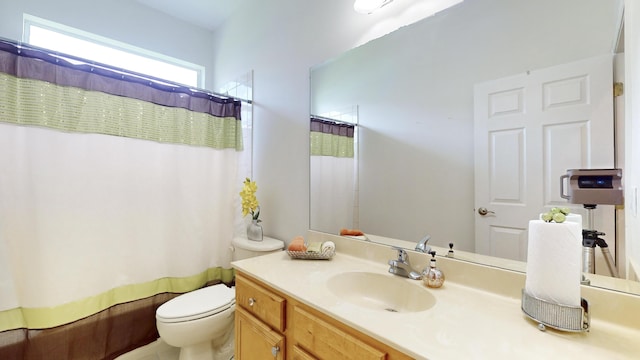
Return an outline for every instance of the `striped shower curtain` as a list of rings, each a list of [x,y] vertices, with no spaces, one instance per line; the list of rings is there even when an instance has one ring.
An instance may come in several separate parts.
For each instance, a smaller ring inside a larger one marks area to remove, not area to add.
[[[356,125],[327,119],[312,117],[310,121],[310,229],[337,234],[341,228],[358,228],[357,187],[357,176],[354,136],[356,129]]]
[[[0,41],[0,359],[110,359],[156,339],[154,312],[161,303],[179,294],[215,282],[233,283],[229,247],[239,207],[237,165],[242,143],[239,101],[173,85],[93,64],[84,63],[8,41]]]

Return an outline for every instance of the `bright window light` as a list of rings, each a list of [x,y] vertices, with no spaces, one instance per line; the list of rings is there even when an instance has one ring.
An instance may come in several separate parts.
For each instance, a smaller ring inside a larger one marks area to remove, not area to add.
[[[49,21],[25,15],[24,32],[24,41],[32,45],[44,48],[93,61],[162,79],[195,88],[204,88],[204,67],[142,49],[126,44],[107,39],[59,24],[53,23]]]

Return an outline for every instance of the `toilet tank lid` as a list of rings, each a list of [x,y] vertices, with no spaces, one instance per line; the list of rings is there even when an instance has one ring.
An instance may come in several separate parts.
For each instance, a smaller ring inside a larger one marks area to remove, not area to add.
[[[279,250],[284,248],[284,241],[264,236],[262,241],[255,241],[240,237],[235,237],[232,241],[233,245],[246,250],[260,252],[267,252],[272,251]]]

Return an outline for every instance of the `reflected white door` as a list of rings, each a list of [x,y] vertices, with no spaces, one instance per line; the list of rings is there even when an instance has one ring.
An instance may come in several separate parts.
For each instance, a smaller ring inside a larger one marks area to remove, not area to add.
[[[528,222],[554,206],[569,206],[560,196],[560,176],[574,168],[612,168],[614,164],[614,141],[612,56],[603,56],[533,71],[515,76],[482,83],[475,86],[474,100],[476,243],[476,253],[526,261]],[[607,241],[613,253],[614,226],[613,207],[599,205],[595,212],[596,221],[593,227],[608,234]],[[573,212],[582,214],[586,226],[585,211],[581,205],[569,205]],[[486,216],[479,213],[479,208],[487,209]]]

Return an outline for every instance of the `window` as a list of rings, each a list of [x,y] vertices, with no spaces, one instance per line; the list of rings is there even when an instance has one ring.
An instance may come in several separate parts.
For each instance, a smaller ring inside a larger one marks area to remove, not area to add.
[[[23,41],[32,45],[120,68],[196,88],[204,88],[204,67],[126,44],[33,16],[24,14],[24,23]]]
[[[252,105],[253,95],[253,71],[249,71],[233,80],[226,83],[219,89],[220,93],[242,100],[241,115],[241,119],[243,139],[243,146],[244,150],[240,156],[239,167],[240,178],[253,177],[252,161],[253,135],[253,109]]]

